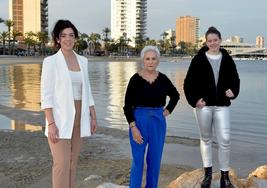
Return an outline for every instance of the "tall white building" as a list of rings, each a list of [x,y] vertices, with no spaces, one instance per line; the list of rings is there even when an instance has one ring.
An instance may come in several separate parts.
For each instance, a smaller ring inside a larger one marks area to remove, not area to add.
[[[264,48],[264,37],[262,36],[257,36],[256,39],[256,46],[259,48]]]
[[[130,45],[135,46],[135,38],[138,37],[145,37],[146,31],[147,6],[147,0],[111,0],[111,38],[116,40],[120,38],[120,37],[124,37],[126,39],[131,39]]]

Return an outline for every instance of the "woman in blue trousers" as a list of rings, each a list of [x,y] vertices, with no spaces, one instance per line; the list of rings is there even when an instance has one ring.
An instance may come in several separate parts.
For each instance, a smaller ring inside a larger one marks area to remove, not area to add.
[[[166,75],[156,70],[158,66],[159,62],[160,53],[157,47],[153,46],[145,46],[141,52],[141,60],[143,65],[142,69],[133,75],[129,81],[125,96],[124,112],[129,125],[129,134],[132,153],[132,164],[130,178],[130,188],[141,188],[142,184],[143,169],[144,163],[144,157],[147,147],[146,160],[147,164],[146,183],[146,188],[157,188],[162,154],[165,139],[166,129],[166,121],[165,117],[171,113],[175,107],[179,99],[179,93]],[[167,95],[170,99],[166,107],[165,108]]]

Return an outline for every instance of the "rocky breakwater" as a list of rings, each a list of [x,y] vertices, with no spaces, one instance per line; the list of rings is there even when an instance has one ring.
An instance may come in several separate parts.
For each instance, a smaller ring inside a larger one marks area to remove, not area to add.
[[[267,165],[264,165],[257,168],[249,174],[247,178],[243,179],[238,178],[234,169],[231,169],[229,173],[231,181],[234,185],[237,188],[267,188]],[[166,188],[199,188],[204,175],[203,170],[204,169],[197,169],[192,171],[183,173],[183,174],[169,184]],[[213,172],[213,176],[211,188],[220,188],[220,171],[215,171],[217,172]]]

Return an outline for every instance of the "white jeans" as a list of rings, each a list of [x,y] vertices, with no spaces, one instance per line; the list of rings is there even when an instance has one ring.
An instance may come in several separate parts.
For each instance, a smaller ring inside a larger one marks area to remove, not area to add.
[[[230,111],[229,107],[210,106],[206,106],[202,108],[194,108],[194,112],[199,129],[200,137],[200,149],[204,168],[205,167],[212,167],[212,127],[214,127],[216,134],[219,147],[218,151],[218,155],[220,170],[225,171],[229,171],[230,145]]]

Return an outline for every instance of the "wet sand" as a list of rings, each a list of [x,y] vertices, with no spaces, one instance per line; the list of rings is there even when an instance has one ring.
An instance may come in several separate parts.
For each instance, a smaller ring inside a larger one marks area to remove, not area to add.
[[[51,168],[52,164],[50,152],[47,142],[47,140],[42,131],[37,132],[15,131],[9,131],[1,130],[0,135],[0,187],[41,188],[51,187]],[[109,182],[121,185],[128,185],[129,181],[129,175],[131,162],[130,155],[131,157],[128,136],[128,132],[115,129],[106,128],[99,126],[97,134],[89,138],[85,138],[83,142],[83,146],[79,161],[77,172],[77,188],[94,188],[105,182]],[[0,115],[4,115],[10,119],[22,121],[29,124],[36,125],[44,125],[44,116],[43,112],[37,112],[25,110],[4,106],[0,104]],[[159,183],[159,188],[164,187],[182,173],[192,168],[173,163],[172,160],[163,159],[163,161]],[[44,57],[6,57],[0,56],[0,65],[18,64],[41,63]],[[198,141],[186,138],[166,137],[166,149],[168,144],[195,146],[198,145]],[[116,58],[94,57],[89,57],[89,61],[94,61],[111,60],[109,61],[126,60],[124,59]],[[91,175],[96,175],[96,179],[84,181],[83,180]],[[128,60],[136,61],[139,58],[129,58]],[[164,157],[169,155],[164,153]]]
[[[42,132],[38,132],[0,131],[0,187],[43,188],[51,187],[51,169],[52,161],[46,138]],[[122,185],[128,185],[129,181],[130,163],[130,149],[127,132],[115,129],[99,127],[97,134],[92,137],[84,139],[84,143],[80,158],[77,174],[77,188],[94,187],[105,182],[110,182]],[[161,173],[159,183],[159,188],[165,187],[169,182],[173,180],[182,173],[197,168],[201,167],[201,159],[199,149],[199,143],[198,139],[175,137],[167,137],[164,149]],[[19,120],[34,125],[43,125],[44,113],[37,111],[36,112],[7,107],[0,104],[0,115],[3,115],[13,120]],[[41,63],[44,57],[14,57],[8,58],[0,57],[0,65],[17,64]],[[249,164],[251,160],[250,155],[244,158],[244,154],[238,150],[233,150],[234,157],[232,162],[238,170],[246,164]],[[102,58],[93,58],[89,57],[89,61],[102,61],[108,59]],[[91,175],[101,176],[93,180],[83,181]]]
[[[43,134],[43,132],[32,132],[10,131],[0,131],[0,148],[1,152],[0,161],[0,187],[22,187],[43,188],[51,187],[51,167],[52,163],[49,148],[47,143],[47,139]],[[83,148],[79,159],[79,163],[77,173],[77,188],[94,188],[98,185],[107,182],[122,185],[128,185],[129,181],[130,163],[131,163],[128,151],[128,136],[123,132],[115,130],[99,127],[98,134],[90,138],[85,138],[83,142]],[[191,169],[192,168],[167,164],[162,164],[159,187],[164,187],[182,173]],[[83,180],[91,175],[96,175],[101,177],[94,180],[83,181]]]
[[[41,188],[51,187],[51,168],[52,164],[50,152],[47,142],[47,139],[44,135],[43,131],[34,132],[18,131],[10,131],[1,130],[0,135],[0,187]],[[88,138],[84,138],[82,151],[79,159],[79,163],[77,173],[77,188],[94,188],[103,183],[108,182],[120,185],[128,185],[131,160],[130,157],[130,149],[128,137],[128,133],[117,129],[107,128],[99,126],[96,135]],[[0,105],[0,114],[12,119],[20,120],[29,123],[38,125],[43,124],[43,113],[16,109]],[[186,171],[192,170],[192,168],[184,166],[180,164],[173,164],[164,159],[162,166],[159,183],[159,188],[162,188],[181,174]],[[198,145],[198,141],[192,139],[173,137],[167,137],[165,147],[168,152],[168,145],[182,145],[186,147],[194,147]],[[83,181],[92,174],[99,177],[91,180]],[[165,157],[169,154],[164,152]]]

